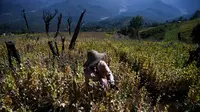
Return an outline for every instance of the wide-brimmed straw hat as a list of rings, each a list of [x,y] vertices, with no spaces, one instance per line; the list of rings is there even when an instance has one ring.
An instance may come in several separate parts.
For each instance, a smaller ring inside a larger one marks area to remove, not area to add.
[[[106,53],[100,53],[95,50],[90,50],[92,51],[88,51],[87,56],[87,60],[84,64],[84,67],[90,67],[94,65],[99,62],[99,61],[105,57]]]

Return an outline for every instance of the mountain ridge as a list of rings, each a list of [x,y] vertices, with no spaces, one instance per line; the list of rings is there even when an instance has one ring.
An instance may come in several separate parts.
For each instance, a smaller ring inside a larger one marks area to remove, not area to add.
[[[34,26],[34,28],[39,27],[43,27],[44,22],[43,24],[42,16],[43,10],[51,10],[58,9],[59,13],[63,13],[63,21],[62,26],[65,24],[68,17],[72,17],[73,21],[74,26],[75,25],[82,11],[85,9],[87,10],[84,17],[84,23],[97,22],[108,19],[112,19],[118,21],[117,18],[120,17],[132,17],[137,15],[141,15],[142,16],[147,20],[158,22],[165,22],[166,20],[179,17],[182,13],[179,9],[172,5],[162,2],[164,1],[158,0],[141,0],[137,2],[130,0],[91,0],[93,1],[87,0],[57,0],[59,1],[51,0],[47,2],[49,3],[44,3],[48,1],[47,0],[43,0],[39,2],[38,1],[40,0],[33,1],[27,0],[20,0],[20,2],[18,5],[16,0],[15,0],[9,4],[9,1],[13,1],[11,0],[3,0],[3,2],[1,0],[0,3],[6,3],[8,4],[4,6],[3,5],[0,15],[0,24],[9,23],[13,24],[17,24],[19,25],[23,23],[24,25],[24,21],[20,14],[22,9],[25,8],[30,26]],[[6,8],[10,9],[9,8],[8,6],[13,4],[13,8],[10,12],[4,13],[3,14],[3,10],[5,12]],[[57,21],[56,17],[52,22],[52,27],[56,26]],[[23,6],[23,3],[29,4],[27,6]],[[29,7],[31,3],[32,7]],[[44,28],[41,29],[44,30]],[[36,5],[39,4],[41,5]]]

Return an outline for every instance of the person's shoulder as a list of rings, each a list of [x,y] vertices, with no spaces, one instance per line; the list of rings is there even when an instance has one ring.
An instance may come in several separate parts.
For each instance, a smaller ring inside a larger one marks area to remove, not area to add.
[[[106,62],[102,60],[99,61],[99,67],[98,65],[99,69],[103,70],[107,72],[111,71],[110,70]]]
[[[99,63],[101,66],[106,66],[107,65],[105,61],[104,60],[100,60]]]

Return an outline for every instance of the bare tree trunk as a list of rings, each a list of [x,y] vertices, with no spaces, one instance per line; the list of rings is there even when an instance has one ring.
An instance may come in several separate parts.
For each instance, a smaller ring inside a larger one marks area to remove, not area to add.
[[[12,68],[13,68],[12,62],[12,58],[13,56],[16,60],[19,67],[21,62],[19,53],[15,46],[15,44],[11,41],[5,41],[7,47],[8,55],[9,66]]]
[[[57,42],[54,42],[56,49],[57,56],[61,55],[59,54],[59,50],[57,44]]]
[[[68,26],[67,29],[69,33],[70,37],[71,35],[71,28],[72,18],[70,16],[67,21],[68,22]]]
[[[140,42],[140,39],[139,30],[137,29],[136,32],[137,38]]]
[[[25,21],[28,32],[29,34],[30,32],[30,31],[27,19],[25,9],[23,9],[21,15],[24,19]]]
[[[57,52],[54,47],[52,41],[49,41],[48,44],[51,51],[54,57],[57,56],[58,56]]]
[[[62,36],[61,38],[62,42],[62,56],[65,48],[64,45],[65,41],[65,37]]]
[[[49,29],[51,20],[55,17],[58,12],[58,11],[56,8],[54,14],[53,14],[49,11],[43,11],[43,19],[45,23],[45,28],[47,36],[49,36],[48,32],[49,34]]]
[[[74,34],[70,43],[69,48],[70,50],[74,49],[75,43],[79,33],[82,22],[83,17],[86,11],[86,8],[82,13],[80,17],[74,32]]]
[[[54,39],[55,38],[58,36],[60,27],[61,22],[62,18],[62,13],[61,13],[58,18],[57,29]]]
[[[50,24],[46,23],[45,24],[46,35],[49,36],[49,32],[48,34],[49,31],[49,28]]]

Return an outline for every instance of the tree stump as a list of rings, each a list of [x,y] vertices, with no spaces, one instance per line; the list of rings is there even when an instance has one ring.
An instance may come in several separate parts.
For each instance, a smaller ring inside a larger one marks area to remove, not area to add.
[[[12,69],[13,68],[12,59],[13,56],[16,60],[18,65],[19,65],[19,67],[21,62],[19,53],[15,46],[15,44],[11,41],[5,41],[7,47],[8,57],[9,65]]]

